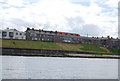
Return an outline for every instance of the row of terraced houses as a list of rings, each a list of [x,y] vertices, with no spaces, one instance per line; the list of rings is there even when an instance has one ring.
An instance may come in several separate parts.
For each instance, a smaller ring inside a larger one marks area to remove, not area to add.
[[[10,29],[8,28],[4,30],[0,30],[0,38],[5,39],[12,39],[23,40],[27,40],[40,41],[55,42],[68,43],[72,43],[79,44],[77,43],[89,44],[93,44],[97,45],[111,48],[115,48],[120,49],[120,39],[116,38],[118,39],[111,38],[113,37],[110,38],[109,36],[107,37],[90,37],[80,36],[79,34],[73,33],[62,32],[54,31],[48,31],[39,29],[39,30],[32,28],[33,29],[27,28],[28,29],[24,32],[22,32],[15,29]]]

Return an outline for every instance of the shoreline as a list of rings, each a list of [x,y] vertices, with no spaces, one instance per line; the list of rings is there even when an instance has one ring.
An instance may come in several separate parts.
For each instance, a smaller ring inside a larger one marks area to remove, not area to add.
[[[109,54],[105,53],[96,53],[88,52],[74,51],[70,51],[58,50],[54,50],[40,49],[32,49],[18,48],[2,48],[2,54],[1,55],[5,56],[3,55],[15,56],[30,56],[35,57],[33,56],[40,57],[62,57],[77,58],[109,58],[120,59],[120,54],[111,54],[107,53]]]
[[[30,54],[32,55],[24,54],[4,54],[0,55],[1,56],[20,56],[33,57],[57,57],[70,58],[98,58],[102,59],[100,58],[107,59],[120,59],[120,55],[100,55],[86,54],[68,54],[62,55],[58,54],[60,55],[56,55],[42,54]]]

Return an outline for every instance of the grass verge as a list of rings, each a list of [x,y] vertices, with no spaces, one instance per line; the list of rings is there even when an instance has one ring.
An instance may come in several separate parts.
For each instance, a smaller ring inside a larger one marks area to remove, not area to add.
[[[95,45],[89,44],[72,44],[62,43],[48,42],[35,41],[27,40],[12,40],[2,39],[2,47],[17,48],[23,48],[38,49],[43,49],[56,50],[60,50],[75,51],[81,51],[92,52],[103,53],[107,53],[110,51],[106,48]]]

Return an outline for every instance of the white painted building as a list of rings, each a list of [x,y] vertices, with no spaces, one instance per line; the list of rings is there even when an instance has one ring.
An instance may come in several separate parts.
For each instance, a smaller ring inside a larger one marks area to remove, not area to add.
[[[25,32],[22,32],[15,29],[10,29],[8,28],[4,30],[0,30],[0,38],[5,39],[19,39],[23,40],[27,38],[26,37]]]

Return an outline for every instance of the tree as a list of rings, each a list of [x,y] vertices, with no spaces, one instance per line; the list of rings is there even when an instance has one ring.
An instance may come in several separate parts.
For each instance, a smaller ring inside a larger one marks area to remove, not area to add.
[[[28,30],[30,30],[29,26],[27,29]]]

